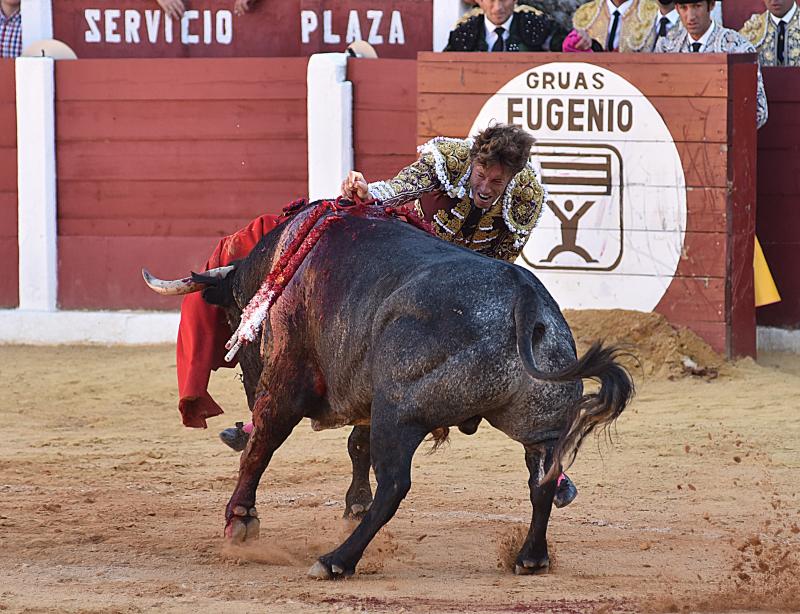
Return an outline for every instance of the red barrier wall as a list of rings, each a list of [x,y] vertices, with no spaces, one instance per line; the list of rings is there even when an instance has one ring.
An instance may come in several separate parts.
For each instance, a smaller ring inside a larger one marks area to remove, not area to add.
[[[429,0],[263,0],[251,3],[251,10],[244,16],[233,16],[233,0],[183,0],[187,11],[182,21],[167,19],[155,0],[59,0],[53,3],[53,20],[54,36],[71,46],[80,58],[283,57],[307,56],[314,53],[344,51],[351,39],[364,39],[373,45],[381,57],[414,59],[417,50],[431,50],[433,2]]]
[[[191,269],[199,271],[219,238],[241,227],[262,212],[279,212],[282,206],[307,191],[306,58],[300,58],[241,59],[149,60],[84,60],[56,63],[56,126],[58,197],[59,306],[64,309],[177,308],[180,300],[161,298],[145,288],[139,270],[144,265],[161,277],[182,276]]]
[[[13,60],[3,59],[0,63],[0,170],[0,235],[0,307],[16,307],[18,303],[18,254],[17,231],[17,168],[16,127],[15,76],[15,64]]]
[[[782,68],[767,68],[763,70],[769,106],[769,120],[758,134],[758,192],[757,233],[782,298],[780,303],[760,308],[757,314],[759,325],[800,328],[800,271],[797,266],[797,256],[800,245],[800,69]]]
[[[348,61],[347,79],[353,83],[354,97],[354,133],[353,138],[355,146],[354,165],[370,181],[390,178],[401,168],[416,160],[417,64],[415,60],[369,59],[352,59]]]

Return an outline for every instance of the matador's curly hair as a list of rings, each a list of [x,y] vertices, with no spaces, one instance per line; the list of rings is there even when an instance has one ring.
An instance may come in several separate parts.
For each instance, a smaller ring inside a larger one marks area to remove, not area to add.
[[[490,126],[482,131],[476,136],[470,152],[470,157],[473,162],[477,162],[484,166],[490,166],[499,164],[516,174],[524,168],[529,159],[531,147],[534,143],[534,138],[527,132],[519,126],[499,123]]]

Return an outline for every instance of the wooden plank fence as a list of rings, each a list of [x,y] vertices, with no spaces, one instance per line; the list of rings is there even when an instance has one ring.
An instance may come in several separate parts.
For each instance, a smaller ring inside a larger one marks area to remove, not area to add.
[[[16,307],[19,301],[18,294],[17,189],[17,164],[15,70],[14,60],[0,58],[0,170],[0,234],[0,308]]]
[[[155,296],[140,283],[140,267],[147,266],[163,276],[183,276],[189,269],[200,270],[218,238],[243,226],[258,215],[275,211],[307,190],[306,58],[301,58],[243,59],[151,60],[88,60],[56,63],[56,102],[58,201],[59,306],[65,309],[176,308],[180,302]]]

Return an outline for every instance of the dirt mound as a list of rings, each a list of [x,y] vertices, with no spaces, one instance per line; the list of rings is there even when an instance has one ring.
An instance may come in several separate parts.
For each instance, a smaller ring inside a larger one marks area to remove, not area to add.
[[[565,310],[564,314],[574,334],[580,354],[596,341],[619,346],[639,359],[623,361],[631,370],[634,376],[641,376],[671,379],[686,376],[699,376],[711,379],[726,370],[727,365],[723,357],[718,354],[698,335],[688,329],[670,324],[662,314],[623,310]]]

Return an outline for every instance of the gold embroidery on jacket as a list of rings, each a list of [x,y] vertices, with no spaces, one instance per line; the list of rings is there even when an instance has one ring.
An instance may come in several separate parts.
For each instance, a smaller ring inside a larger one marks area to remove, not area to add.
[[[391,207],[418,199],[423,193],[440,190],[459,201],[449,210],[441,209],[434,214],[432,222],[435,233],[446,240],[460,244],[493,257],[500,257],[513,261],[519,253],[540,216],[545,192],[532,168],[527,167],[515,175],[497,202],[482,215],[470,239],[466,240],[461,234],[461,229],[473,205],[469,190],[471,140],[438,137],[419,147],[421,156],[416,162],[401,170],[394,179],[369,184],[370,193]],[[421,212],[421,206],[417,203],[417,211]]]
[[[621,29],[619,41],[619,52],[637,52],[650,49],[645,49],[654,25],[656,15],[659,11],[657,0],[634,0],[632,5],[621,18]],[[586,30],[591,38],[597,41],[605,48],[611,22],[611,14],[609,13],[606,0],[592,0],[577,9],[573,17],[573,24],[576,29]]]
[[[739,32],[754,45],[759,55],[759,63],[763,66],[778,66],[777,45],[779,33],[778,27],[770,17],[768,12],[752,15]],[[800,66],[800,8],[786,25],[784,65],[789,66]]]

